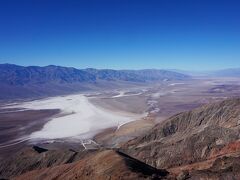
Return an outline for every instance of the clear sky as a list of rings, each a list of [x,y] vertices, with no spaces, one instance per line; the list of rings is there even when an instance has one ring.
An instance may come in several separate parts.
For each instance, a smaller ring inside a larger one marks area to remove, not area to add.
[[[164,69],[205,70],[230,68],[235,67],[240,67],[240,0],[134,0],[14,0],[0,0],[0,63],[12,63],[22,65],[38,65],[42,66],[51,64],[81,68],[91,67],[96,68],[135,69],[153,68]]]

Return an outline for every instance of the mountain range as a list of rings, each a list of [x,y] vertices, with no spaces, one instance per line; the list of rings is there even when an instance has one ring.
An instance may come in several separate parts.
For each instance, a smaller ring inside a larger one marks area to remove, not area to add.
[[[123,83],[125,87],[128,84],[135,84],[148,83],[158,81],[185,80],[190,79],[190,76],[175,72],[164,70],[147,69],[145,70],[118,70],[104,69],[100,70],[91,68],[85,69],[79,69],[68,67],[64,67],[51,65],[43,67],[35,66],[29,66],[27,67],[10,64],[0,64],[0,84],[1,88],[0,93],[0,99],[10,99],[19,98],[38,97],[48,95],[66,94],[71,93],[88,90],[93,90],[99,88],[119,87]]]
[[[240,68],[231,68],[227,69],[216,70],[208,71],[191,71],[175,69],[170,69],[170,71],[171,71],[192,76],[210,77],[240,77]]]
[[[91,68],[83,69],[79,69],[68,67],[64,67],[52,65],[47,66],[43,67],[35,66],[29,66],[27,67],[10,64],[0,64],[0,70],[1,74],[0,79],[2,83],[13,85],[21,85],[39,83],[45,83],[54,82],[65,83],[88,82],[95,82],[99,80],[116,81],[121,81],[142,82],[162,80],[180,80],[185,79],[190,77],[183,74],[165,70],[146,69],[144,70],[122,70],[102,69],[100,70]]]
[[[240,77],[240,68],[233,68],[229,69],[226,69],[215,71],[211,73],[209,74],[213,76],[226,77]]]

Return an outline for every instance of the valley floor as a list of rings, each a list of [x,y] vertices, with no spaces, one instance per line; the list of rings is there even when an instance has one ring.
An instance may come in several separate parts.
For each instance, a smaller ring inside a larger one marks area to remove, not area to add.
[[[78,149],[95,149],[101,147],[119,147],[122,143],[144,134],[151,129],[154,125],[175,114],[180,112],[187,111],[206,103],[223,100],[229,97],[240,96],[240,84],[238,79],[200,79],[190,80],[183,82],[164,82],[138,87],[134,87],[123,89],[108,90],[99,92],[84,94],[77,94],[23,102],[15,102],[11,104],[2,104],[0,112],[0,125],[1,129],[0,148],[0,154],[2,158],[26,146],[34,144],[53,149],[60,147]]]

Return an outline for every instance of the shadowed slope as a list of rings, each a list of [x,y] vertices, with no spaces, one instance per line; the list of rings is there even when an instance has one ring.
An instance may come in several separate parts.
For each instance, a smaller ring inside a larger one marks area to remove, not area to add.
[[[110,150],[105,150],[100,152],[93,154],[81,160],[74,163],[66,164],[49,168],[31,171],[27,173],[15,178],[19,180],[36,179],[80,179],[85,180],[83,179],[89,180],[96,179],[100,180],[111,179],[150,179],[148,178],[157,179],[165,178],[168,174],[168,172],[164,170],[159,170],[154,168],[139,161],[121,153]]]

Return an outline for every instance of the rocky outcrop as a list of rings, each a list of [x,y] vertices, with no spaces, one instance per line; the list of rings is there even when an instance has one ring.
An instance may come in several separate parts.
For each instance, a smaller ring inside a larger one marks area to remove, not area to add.
[[[6,158],[0,162],[0,179],[3,178],[8,178],[13,177],[32,170],[50,167],[56,166],[57,165],[71,163],[80,159],[86,156],[90,153],[95,153],[91,151],[74,152],[76,151],[70,150],[60,150],[62,149],[54,150],[49,150],[36,146],[31,147],[33,148],[26,148],[8,158]]]
[[[159,170],[139,161],[119,152],[111,150],[106,150],[93,154],[74,163],[67,164],[56,166],[54,167],[31,171],[20,176],[13,178],[19,180],[26,180],[43,179],[47,180],[54,179],[72,179],[91,180],[96,179],[101,180],[112,179],[110,180],[119,179],[128,179],[132,180],[139,179],[164,179],[168,176],[168,172],[164,170]]]
[[[200,170],[212,168],[214,163],[218,161],[218,158],[228,157],[240,152],[238,139],[240,134],[239,132],[240,114],[240,99],[230,99],[225,101],[203,106],[203,107],[191,111],[178,114],[157,125],[147,134],[131,141],[122,146],[122,151],[155,167],[162,168],[184,170],[181,167],[192,167],[190,168],[185,168],[185,170]],[[202,162],[196,166],[190,166]]]
[[[72,150],[50,150],[36,146],[31,147],[33,148],[27,148],[9,158],[6,159],[0,163],[0,179],[10,178],[19,179],[56,179],[119,179],[160,179],[170,177],[168,171],[155,168],[148,165],[121,152],[113,150],[103,150],[105,149],[81,151],[77,152]]]

